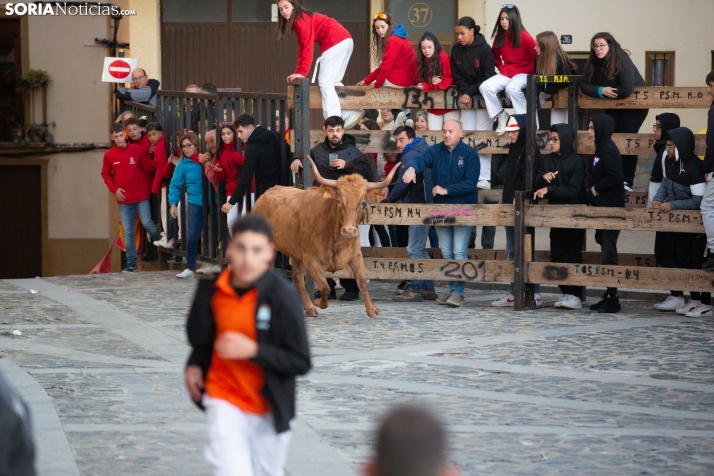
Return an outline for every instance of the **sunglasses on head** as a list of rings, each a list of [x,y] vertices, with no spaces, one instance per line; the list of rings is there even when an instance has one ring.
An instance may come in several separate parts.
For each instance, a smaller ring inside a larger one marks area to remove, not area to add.
[[[373,18],[373,20],[381,19],[383,20],[387,20],[389,17],[389,15],[383,12],[378,12],[380,13],[375,14]]]
[[[511,9],[515,8],[515,5],[513,4],[503,4],[502,6],[501,4],[501,9]]]

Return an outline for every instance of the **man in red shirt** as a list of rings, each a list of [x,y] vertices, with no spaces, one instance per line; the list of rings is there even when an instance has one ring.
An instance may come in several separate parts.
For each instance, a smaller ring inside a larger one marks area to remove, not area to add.
[[[124,234],[124,242],[126,251],[127,265],[123,272],[132,272],[136,270],[136,257],[137,253],[134,235],[135,214],[137,213],[144,229],[151,235],[151,240],[155,242],[159,238],[157,226],[151,218],[149,199],[149,189],[144,174],[153,167],[153,163],[136,145],[127,143],[123,125],[114,123],[110,126],[111,140],[115,145],[104,154],[103,165],[101,174],[109,190],[117,197]]]
[[[283,474],[291,433],[291,423],[295,415],[295,376],[308,373],[311,365],[302,302],[294,287],[271,269],[275,254],[271,227],[261,216],[249,215],[236,221],[232,229],[232,239],[225,254],[230,258],[230,266],[217,278],[200,280],[187,321],[187,334],[192,350],[185,372],[185,383],[193,401],[207,411],[208,431],[204,453],[214,475],[257,476],[279,476]]]

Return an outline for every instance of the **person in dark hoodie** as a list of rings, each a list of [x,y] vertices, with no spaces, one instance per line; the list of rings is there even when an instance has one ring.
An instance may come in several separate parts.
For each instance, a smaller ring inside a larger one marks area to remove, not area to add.
[[[714,176],[712,173],[714,170],[714,71],[711,71],[706,77],[706,82],[711,100],[713,100],[708,113],[707,131],[705,140],[706,148],[703,165],[703,171],[706,176],[707,186],[705,194],[702,201],[701,208],[702,218],[707,235],[707,258],[701,269],[707,271],[714,271]]]
[[[589,137],[596,145],[595,154],[587,169],[587,190],[586,194],[589,205],[597,207],[625,207],[625,192],[622,186],[623,178],[623,166],[619,150],[611,138],[614,131],[614,121],[611,116],[603,114],[592,115],[589,125],[588,132]],[[596,230],[595,238],[601,249],[601,264],[618,265],[617,242],[620,230]],[[615,313],[621,310],[617,288],[609,287],[604,295],[602,300],[590,306],[590,310],[596,310],[601,313]]]
[[[687,128],[681,127],[670,130],[665,137],[666,143],[666,158],[663,165],[663,175],[662,184],[654,198],[651,207],[665,213],[671,210],[699,210],[706,187],[701,161],[694,153],[695,140],[692,131]],[[675,252],[676,258],[675,266],[664,266],[688,269],[701,269],[706,243],[706,235],[702,233],[674,233]],[[675,311],[688,317],[712,316],[711,293],[691,292],[691,300],[685,304],[682,290],[673,292],[664,302],[654,305],[655,309],[662,311]]]
[[[473,18],[469,17],[463,17],[458,20],[455,30],[458,42],[451,47],[451,66],[454,82],[460,95],[461,117],[461,123],[464,130],[492,130],[493,122],[486,109],[471,109],[474,105],[475,97],[480,95],[479,89],[483,82],[496,75],[493,51]],[[484,189],[491,189],[491,154],[479,154],[481,169],[478,187]]]
[[[551,153],[543,157],[536,174],[534,199],[547,198],[550,205],[573,205],[586,203],[585,190],[585,180],[586,174],[585,163],[575,150],[576,132],[574,128],[567,124],[556,124],[550,127],[550,137]],[[582,252],[586,229],[570,229],[550,228],[550,239],[551,262],[558,263],[582,263]],[[582,305],[580,296],[582,288],[577,286],[560,285],[563,295],[560,300],[555,303],[555,308],[574,309],[580,309]]]
[[[477,183],[480,171],[480,162],[477,152],[462,141],[463,132],[458,121],[450,120],[444,123],[442,130],[442,142],[430,147],[421,154],[409,160],[406,165],[407,169],[402,176],[403,183],[415,182],[417,174],[429,168],[432,172],[432,193],[435,203],[464,204],[478,204]],[[467,249],[472,226],[438,226],[437,233],[443,259],[468,260]],[[436,299],[439,304],[457,307],[463,306],[465,281],[449,281],[450,293]]]
[[[647,85],[628,54],[609,32],[599,32],[592,37],[590,53],[583,72],[583,78],[580,84],[581,90],[586,96],[615,99],[629,98],[635,87]],[[638,133],[648,114],[648,109],[606,109],[605,113],[613,118],[614,124],[614,132],[621,133]],[[624,181],[625,190],[632,191],[633,184],[637,166],[638,155],[622,155]]]
[[[506,166],[501,203],[506,204],[511,204],[515,202],[515,195],[517,191],[531,190],[532,188],[525,183],[526,177],[526,158],[527,154],[526,145],[526,114],[517,114],[510,117],[505,129],[508,134],[510,141],[509,152],[506,159]],[[505,226],[506,238],[507,260],[513,261],[515,253],[514,226]],[[510,283],[510,294],[498,300],[492,301],[491,305],[495,307],[514,307],[515,299],[513,295],[514,289],[514,283]],[[540,285],[536,284],[534,288],[534,297],[536,306],[540,307],[542,303],[542,297],[540,291]],[[533,170],[539,170],[541,159],[540,149],[536,147],[534,159]]]
[[[393,203],[400,200],[404,203],[433,203],[432,189],[431,170],[427,169],[417,175],[414,183],[407,184],[402,180],[407,168],[407,162],[425,152],[429,147],[425,139],[417,137],[414,128],[407,126],[401,126],[393,131],[393,136],[401,153],[396,180],[389,186],[385,197],[387,202]],[[426,225],[409,225],[407,251],[411,259],[430,259],[426,249],[426,241],[430,227]],[[410,292],[400,293],[394,300],[398,301],[419,302],[426,300],[436,300],[438,296],[435,291],[433,281],[411,280],[409,284]]]

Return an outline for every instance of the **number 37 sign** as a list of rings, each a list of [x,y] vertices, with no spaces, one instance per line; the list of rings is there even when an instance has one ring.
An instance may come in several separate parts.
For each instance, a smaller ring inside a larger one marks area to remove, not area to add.
[[[410,35],[419,36],[425,31],[430,31],[434,33],[453,34],[453,30],[454,6],[456,2],[452,0],[425,0],[421,1],[409,0],[390,0],[389,5],[390,13],[393,17],[396,24],[403,24],[405,28]]]

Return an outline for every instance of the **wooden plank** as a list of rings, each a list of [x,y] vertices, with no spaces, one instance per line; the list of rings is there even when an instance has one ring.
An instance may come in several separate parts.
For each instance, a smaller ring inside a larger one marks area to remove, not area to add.
[[[646,155],[653,156],[655,153],[653,146],[655,142],[654,134],[639,134],[617,133],[612,135],[612,139],[616,144],[621,154],[626,155]],[[577,140],[577,153],[585,155],[594,154],[595,150],[595,143],[589,139],[587,132],[579,132]],[[695,154],[703,156],[706,149],[705,134],[695,134]]]
[[[407,258],[364,258],[366,278],[372,280],[428,280],[478,282],[511,282],[513,278],[513,263],[505,261],[459,260],[415,260]],[[348,268],[332,273],[327,273],[326,277],[341,278],[353,278],[352,273]]]
[[[657,268],[639,268],[624,266],[594,265],[578,264],[554,264],[533,262],[527,264],[527,280],[531,283],[580,286],[615,287],[641,289],[654,289],[669,290],[673,288],[677,290],[714,292],[714,273],[700,270]]]
[[[705,87],[637,87],[629,97],[622,99],[593,98],[580,93],[578,103],[580,109],[643,109],[654,108],[658,109],[693,108],[710,108],[711,100]]]
[[[361,223],[368,224],[421,225],[446,226],[461,226],[474,225],[497,226],[513,226],[515,222],[515,209],[513,205],[463,205],[441,204],[393,204],[367,203],[366,208],[366,215]]]
[[[647,191],[637,191],[629,192],[625,191],[625,208],[645,208],[647,204]]]
[[[654,209],[590,207],[584,205],[570,206],[526,205],[526,211],[525,222],[527,227],[544,227],[641,231],[665,231],[695,233],[703,233],[704,229],[700,211],[694,210],[674,210],[670,212],[662,213]]]

